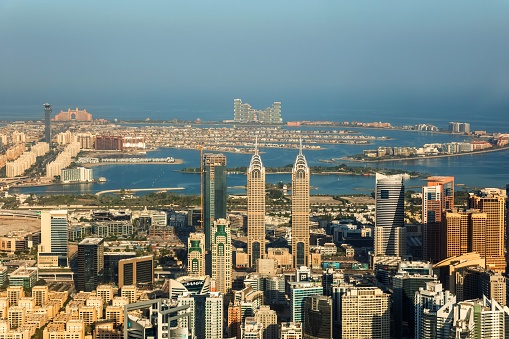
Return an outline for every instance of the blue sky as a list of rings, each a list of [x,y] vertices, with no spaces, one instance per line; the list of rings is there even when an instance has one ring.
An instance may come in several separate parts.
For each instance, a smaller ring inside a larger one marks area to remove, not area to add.
[[[47,101],[83,105],[114,105],[120,102],[142,102],[216,109],[231,108],[233,98],[239,97],[259,108],[265,107],[278,100],[291,109],[309,109],[323,104],[342,109],[412,109],[433,103],[434,107],[456,110],[466,107],[509,111],[509,1],[439,0],[419,1],[398,0],[388,1],[182,1],[36,1],[0,0],[0,105],[37,104]]]

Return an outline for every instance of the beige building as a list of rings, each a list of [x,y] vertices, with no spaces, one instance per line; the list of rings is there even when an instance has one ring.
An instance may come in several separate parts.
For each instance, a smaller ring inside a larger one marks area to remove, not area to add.
[[[7,298],[9,302],[9,306],[16,306],[18,305],[18,301],[25,296],[23,286],[9,286],[7,289]]]
[[[287,248],[269,248],[267,251],[267,258],[276,260],[278,268],[290,269],[292,267],[293,263],[293,259],[291,254]]]
[[[113,321],[115,325],[123,324],[124,318],[124,308],[121,306],[107,306],[106,309],[106,315],[105,319]]]
[[[129,303],[133,303],[137,301],[138,297],[138,290],[136,286],[134,285],[129,285],[127,286],[123,286],[121,289],[121,297],[126,297],[129,301]]]
[[[302,323],[298,322],[285,322],[287,323],[282,323],[280,329],[280,339],[303,339]]]
[[[49,290],[48,286],[34,286],[32,289],[32,295],[34,298],[36,307],[37,306],[41,306],[45,304],[48,300]]]
[[[277,315],[276,311],[270,309],[270,306],[262,305],[255,313],[254,319],[259,323],[262,324],[263,332],[263,339],[279,339],[279,327],[277,323]]]
[[[301,142],[300,149],[292,171],[292,205],[291,209],[292,215],[292,245],[293,267],[296,268],[302,266],[309,266],[309,261],[310,247],[309,243],[310,237],[310,203],[309,199],[310,195],[310,173],[306,159],[302,153],[302,140]]]
[[[144,285],[148,286],[152,284],[154,279],[154,259],[152,254],[148,256],[144,256],[120,260],[118,266],[118,285],[120,289],[125,285]]]
[[[247,229],[248,233],[247,246],[250,267],[255,267],[257,260],[265,257],[265,176],[265,168],[263,165],[256,144],[255,153],[252,157],[250,164],[247,171]]]
[[[10,328],[11,329],[15,329],[22,325],[24,323],[26,315],[26,311],[24,307],[16,306],[10,306],[8,310],[8,320]]]
[[[110,285],[99,285],[96,290],[97,296],[103,299],[104,304],[108,305],[113,299],[114,294],[114,290],[112,286]]]
[[[205,275],[205,233],[190,233],[188,240],[188,268],[187,266],[188,275],[193,276],[201,276]]]
[[[115,325],[116,325],[113,321],[105,320],[104,321],[96,322],[94,329],[93,336],[94,339],[122,339],[123,337],[123,332],[115,329]]]
[[[378,287],[359,287],[357,288],[348,288],[341,298],[341,337],[345,339],[369,338],[378,339],[383,339],[390,338],[390,322],[389,295],[384,293]]]
[[[224,219],[219,219],[214,221],[211,230],[212,237],[211,241],[212,257],[212,278],[216,284],[216,291],[225,294],[229,292],[232,286],[231,276],[232,272],[232,260],[231,239],[230,226],[228,221]]]

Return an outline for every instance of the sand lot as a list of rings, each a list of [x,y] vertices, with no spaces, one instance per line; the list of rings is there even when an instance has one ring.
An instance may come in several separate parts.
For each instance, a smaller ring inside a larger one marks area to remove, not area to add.
[[[0,219],[0,237],[12,231],[26,231],[31,232],[35,231],[40,230],[40,219],[32,218],[15,217],[11,217],[1,216]]]

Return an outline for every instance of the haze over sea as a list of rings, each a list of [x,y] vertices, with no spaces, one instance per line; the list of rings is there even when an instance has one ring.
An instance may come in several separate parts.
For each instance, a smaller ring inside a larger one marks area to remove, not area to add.
[[[161,149],[147,153],[146,157],[161,157],[172,156],[185,161],[182,165],[106,165],[94,167],[94,177],[106,177],[108,181],[104,183],[61,185],[12,189],[11,192],[46,194],[62,194],[95,193],[102,190],[117,189],[161,187],[184,187],[182,194],[200,194],[199,175],[178,173],[174,171],[187,167],[199,167],[199,152],[194,150],[168,149]],[[509,132],[509,115],[501,111],[482,114],[471,114],[467,112],[446,114],[430,111],[425,114],[407,114],[403,111],[363,110],[346,110],[330,108],[321,102],[311,111],[305,112],[303,108],[291,112],[291,120],[364,121],[384,121],[396,126],[424,123],[434,124],[441,128],[446,128],[449,121],[470,122],[472,130],[486,130],[490,132]],[[509,182],[509,150],[484,154],[432,159],[364,164],[352,163],[353,166],[374,166],[382,168],[396,168],[435,175],[451,175],[466,188],[503,187]],[[176,119],[213,121],[233,119],[232,99],[227,107],[219,109],[203,110],[191,107],[183,108],[166,104],[141,104],[125,106],[93,106],[79,105],[94,114],[94,118],[126,120],[167,120]],[[361,153],[363,149],[374,148],[380,145],[401,146],[421,146],[426,143],[460,141],[467,140],[465,136],[379,129],[357,129],[363,135],[387,136],[393,139],[385,141],[378,141],[373,145],[324,145],[325,149],[318,151],[304,151],[309,165],[326,165],[318,160],[334,158]],[[374,177],[323,175],[311,175],[312,194],[369,194],[374,188]],[[262,159],[266,167],[286,165],[294,162],[297,151],[292,149],[262,149]],[[41,105],[0,107],[0,109],[18,113],[15,120],[40,119]],[[243,194],[246,181],[245,175],[233,174],[228,176],[229,192],[233,194]],[[252,155],[226,153],[228,167],[247,166]],[[267,174],[267,182],[274,183],[281,181],[286,183],[292,181],[289,174]],[[410,179],[405,184],[408,189],[419,190],[424,183],[422,179]],[[54,105],[54,112],[77,105]],[[283,102],[283,118],[287,120],[288,113]],[[264,104],[252,105],[257,108],[269,106],[271,101]],[[308,127],[291,128],[283,127],[297,131]],[[249,97],[243,100],[249,103]]]

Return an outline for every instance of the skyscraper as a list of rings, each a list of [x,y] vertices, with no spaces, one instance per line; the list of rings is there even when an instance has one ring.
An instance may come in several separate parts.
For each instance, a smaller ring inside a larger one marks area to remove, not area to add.
[[[52,105],[47,103],[44,104],[45,120],[45,140],[50,146],[51,144],[51,121]]]
[[[202,163],[203,175],[202,191],[203,207],[203,225],[205,236],[205,250],[208,251],[211,249],[211,227],[214,220],[221,218],[226,218],[226,199],[227,195],[226,176],[226,157],[222,154],[217,154],[207,153],[203,155]]]
[[[317,295],[305,298],[304,311],[304,338],[309,339],[327,339],[332,338],[332,301],[331,297]]]
[[[436,263],[443,258],[440,252],[441,246],[441,224],[443,211],[454,207],[454,177],[433,176],[428,178],[428,185],[422,188],[422,212],[423,234],[423,258]]]
[[[300,148],[292,172],[292,205],[291,209],[292,213],[292,249],[293,265],[295,269],[301,266],[309,266],[310,244],[310,234],[309,230],[310,224],[310,204],[309,200],[310,192],[310,173],[306,159],[302,153],[302,141],[300,141]]]
[[[252,158],[247,173],[247,198],[248,236],[247,247],[249,258],[250,267],[256,265],[258,259],[265,257],[265,168],[263,165],[256,144],[255,153]]]
[[[223,339],[223,295],[217,292],[211,292],[206,294],[195,294],[185,293],[177,298],[179,306],[189,306],[185,311],[179,311],[179,313],[190,313],[191,316],[178,319],[179,327],[188,328],[192,338],[217,339]]]
[[[96,289],[100,282],[103,274],[104,264],[104,238],[86,238],[78,244],[78,264],[77,287],[78,291],[90,292]]]
[[[68,267],[68,214],[67,210],[52,210],[50,211],[42,211],[41,216],[41,241],[38,252],[38,262],[39,266],[54,267]]]
[[[415,295],[414,301],[415,309],[415,314],[414,339],[439,338],[440,331],[437,325],[437,313],[444,305],[449,304],[451,307],[456,301],[456,297],[447,290],[444,291],[441,283],[431,281],[426,283],[425,288],[421,287]]]
[[[231,241],[230,226],[227,220],[223,219],[219,219],[214,221],[212,228],[213,235],[212,236],[212,279],[214,279],[216,283],[216,287],[217,291],[226,294],[231,290],[232,284],[231,278],[232,268],[232,258]]]
[[[205,235],[202,233],[190,233],[188,240],[188,266],[187,270],[189,275],[194,276],[201,276],[205,275]]]
[[[376,175],[375,201],[376,205],[375,236],[375,256],[395,256],[400,257],[406,255],[406,231],[404,225],[404,188],[402,175],[385,175],[378,173]]]
[[[346,339],[368,338],[379,339],[390,338],[390,318],[389,295],[384,293],[377,287],[354,287],[346,290],[341,297],[341,306],[340,310],[341,326],[341,338]]]
[[[469,207],[485,212],[487,217],[486,222],[485,239],[486,267],[497,272],[505,272],[506,265],[504,240],[505,232],[505,196],[502,196],[500,191],[496,189],[486,189],[479,195],[473,195],[471,192],[469,199]]]

